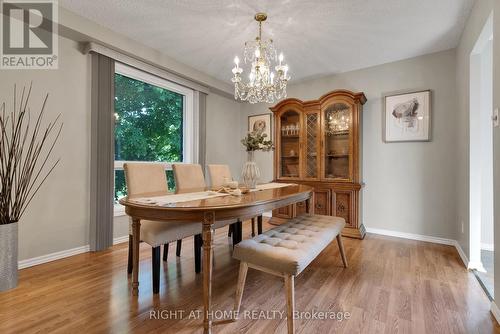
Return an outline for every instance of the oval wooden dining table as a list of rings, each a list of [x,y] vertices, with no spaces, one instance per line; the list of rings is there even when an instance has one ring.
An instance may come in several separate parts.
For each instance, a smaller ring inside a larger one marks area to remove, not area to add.
[[[211,333],[212,324],[211,313],[212,281],[214,225],[215,221],[246,219],[260,215],[265,212],[299,202],[306,201],[306,211],[310,213],[313,209],[311,205],[312,187],[304,185],[290,184],[282,187],[252,191],[240,196],[233,196],[213,197],[205,199],[167,204],[168,205],[145,204],[134,202],[134,198],[141,197],[150,197],[166,195],[161,193],[149,194],[128,198],[124,197],[118,202],[125,206],[125,211],[132,219],[133,257],[133,268],[132,291],[133,295],[138,295],[139,289],[139,259],[140,225],[141,220],[152,220],[166,222],[172,221],[179,222],[200,222],[202,226],[203,250],[203,277],[204,333]],[[193,189],[193,191],[199,191],[204,189]]]

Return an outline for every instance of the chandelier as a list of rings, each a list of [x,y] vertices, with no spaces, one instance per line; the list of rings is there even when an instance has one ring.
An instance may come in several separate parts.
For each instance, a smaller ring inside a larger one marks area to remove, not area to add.
[[[243,82],[242,77],[243,69],[239,66],[240,60],[236,56],[234,60],[235,66],[232,70],[233,76],[232,81],[235,87],[235,99],[239,99],[253,104],[259,102],[273,103],[276,100],[286,97],[286,86],[289,79],[288,73],[288,66],[282,62],[284,58],[282,52],[277,58],[277,53],[274,47],[272,39],[262,40],[262,22],[267,19],[267,14],[263,13],[257,13],[254,18],[259,23],[259,34],[256,39],[245,43],[243,58],[245,64],[250,64],[251,66],[248,77],[248,83]],[[274,68],[276,74],[273,70],[273,63],[278,63]]]

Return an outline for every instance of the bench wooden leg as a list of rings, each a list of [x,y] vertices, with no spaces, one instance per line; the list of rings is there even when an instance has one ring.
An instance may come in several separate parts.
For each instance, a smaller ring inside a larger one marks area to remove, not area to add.
[[[292,275],[287,275],[284,277],[286,294],[287,310],[287,322],[288,334],[293,334],[294,332],[294,280],[294,276]]]
[[[240,265],[239,273],[236,291],[234,309],[234,314],[238,313],[240,309],[244,287],[246,279],[248,268],[248,264],[245,262],[241,262]],[[234,319],[232,320],[236,320],[238,319]]]
[[[251,218],[251,223],[252,237],[255,237],[255,218]]]
[[[347,268],[348,266],[346,257],[344,248],[342,238],[340,233],[337,237],[337,240],[341,256],[344,267]]]

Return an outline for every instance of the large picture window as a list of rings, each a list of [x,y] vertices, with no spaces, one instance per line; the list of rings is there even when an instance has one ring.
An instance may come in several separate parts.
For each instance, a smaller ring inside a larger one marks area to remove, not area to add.
[[[167,173],[170,189],[174,188],[171,164],[178,162],[195,162],[194,155],[196,143],[193,139],[194,128],[193,97],[193,91],[189,89],[152,75],[118,63],[115,69],[115,196],[115,201],[126,195],[125,179],[123,169],[123,164],[128,161],[141,162],[154,162],[163,164]],[[114,212],[120,212],[118,205]]]

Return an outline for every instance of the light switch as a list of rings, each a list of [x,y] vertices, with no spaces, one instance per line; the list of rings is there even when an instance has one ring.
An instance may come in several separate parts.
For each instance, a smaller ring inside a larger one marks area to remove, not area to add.
[[[499,108],[495,108],[493,114],[492,118],[493,122],[493,127],[499,127]]]

